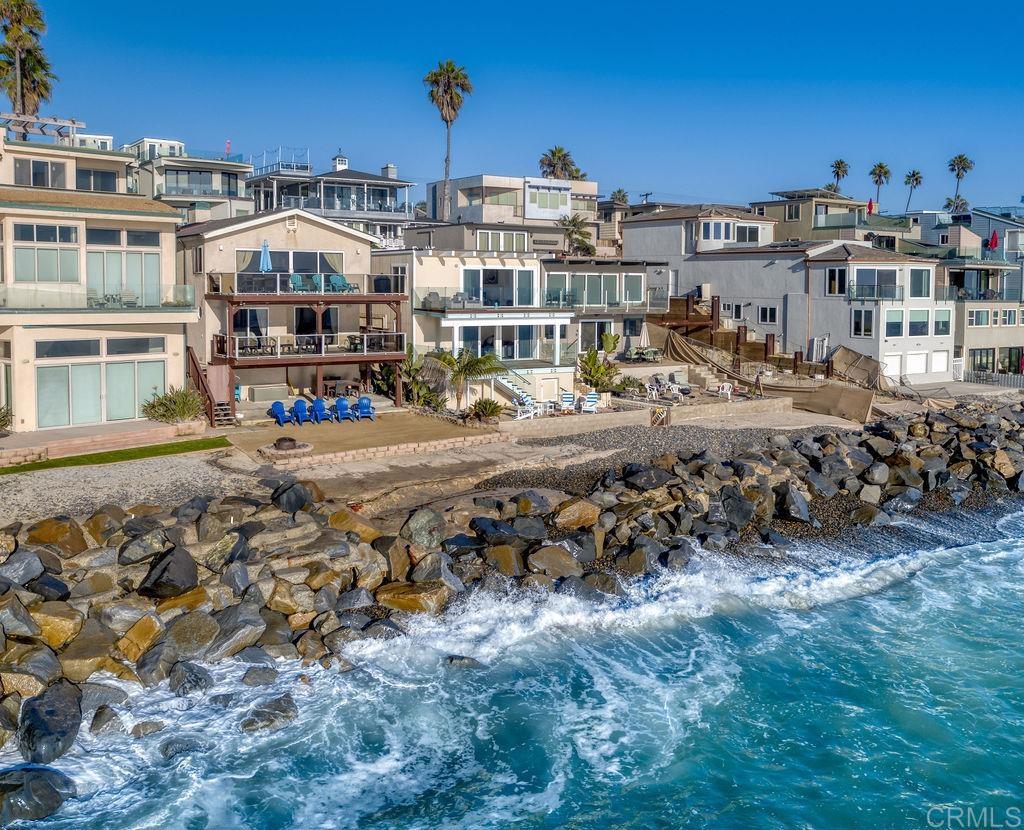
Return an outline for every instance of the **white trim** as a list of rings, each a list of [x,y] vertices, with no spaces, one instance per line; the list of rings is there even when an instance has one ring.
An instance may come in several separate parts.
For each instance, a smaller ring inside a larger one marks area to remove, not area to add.
[[[197,235],[206,241],[267,224],[273,224],[282,220],[301,217],[314,223],[349,236],[372,245],[377,242],[377,237],[332,220],[324,218],[305,210],[298,208],[294,208],[278,212],[253,214],[247,221],[216,229],[198,234],[182,234],[182,239],[188,236]]]

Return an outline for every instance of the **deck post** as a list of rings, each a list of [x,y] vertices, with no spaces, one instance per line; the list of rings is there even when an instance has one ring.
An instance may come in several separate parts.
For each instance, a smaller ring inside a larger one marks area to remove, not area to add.
[[[775,333],[766,333],[765,338],[765,361],[767,362],[775,352]]]
[[[794,374],[798,374],[799,367],[803,360],[803,352],[798,350],[794,352],[793,359],[793,370]]]
[[[711,329],[713,335],[720,327],[720,297],[716,295],[711,297]]]
[[[403,381],[401,369],[401,364],[394,363],[393,365],[395,369],[395,380],[394,403],[397,409],[403,407]]]

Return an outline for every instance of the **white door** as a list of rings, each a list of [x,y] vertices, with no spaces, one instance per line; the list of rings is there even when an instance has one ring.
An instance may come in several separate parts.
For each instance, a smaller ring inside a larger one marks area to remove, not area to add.
[[[949,351],[937,351],[932,353],[932,367],[931,371],[936,373],[943,372],[947,372],[949,368]]]
[[[883,355],[882,366],[882,371],[884,375],[895,380],[899,379],[901,372],[901,354],[897,353]]]
[[[906,373],[908,376],[913,375],[923,374],[927,373],[927,360],[928,356],[927,352],[918,352],[916,353],[908,353],[906,356]]]

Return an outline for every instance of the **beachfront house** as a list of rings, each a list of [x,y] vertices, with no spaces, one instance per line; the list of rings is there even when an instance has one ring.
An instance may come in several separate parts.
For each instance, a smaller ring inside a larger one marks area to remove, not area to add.
[[[135,157],[132,165],[134,185],[137,192],[174,207],[180,212],[182,224],[249,215],[254,209],[252,197],[246,190],[246,178],[253,168],[240,154],[231,152],[229,146],[223,151],[207,151],[186,147],[184,142],[167,139],[143,138],[121,148]]]
[[[374,274],[371,252],[376,237],[299,208],[275,211],[184,226],[177,231],[179,262],[186,280],[202,298],[202,318],[189,327],[190,373],[217,409],[234,413],[238,401],[256,408],[303,393],[334,396],[349,386],[368,390],[372,368],[401,362],[406,356],[405,322],[408,318],[408,296],[405,276]],[[401,405],[401,384],[397,385],[395,403]]]
[[[403,243],[403,231],[413,221],[413,207],[410,196],[414,183],[399,179],[396,165],[389,163],[382,167],[379,174],[352,169],[346,156],[339,151],[331,160],[330,169],[315,174],[308,149],[280,147],[252,157],[253,170],[247,177],[247,186],[255,201],[256,210],[261,212],[296,208],[346,225],[374,237],[375,244],[381,247],[400,247]]]
[[[176,283],[174,230],[180,216],[174,207],[127,191],[132,154],[95,146],[79,146],[75,139],[80,123],[49,118],[7,118],[2,123],[7,135],[0,139],[0,213],[2,278],[0,298],[0,406],[10,406],[14,432],[139,420],[143,403],[170,387],[184,385],[185,326],[198,320],[192,286]],[[32,140],[11,140],[10,134],[28,133]]]

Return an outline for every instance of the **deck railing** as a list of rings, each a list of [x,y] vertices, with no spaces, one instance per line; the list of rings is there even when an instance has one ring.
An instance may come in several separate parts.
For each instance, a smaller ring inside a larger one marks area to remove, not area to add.
[[[381,332],[377,333],[345,332],[341,333],[261,335],[254,334],[214,335],[213,354],[219,357],[242,361],[255,361],[295,357],[374,355],[405,353],[405,332]]]
[[[251,295],[385,295],[405,295],[405,276],[389,274],[303,274],[270,272],[244,273],[208,273],[208,293],[226,295],[242,294]]]
[[[22,284],[0,284],[0,308],[10,311],[57,312],[100,312],[121,311],[162,313],[195,309],[194,287],[190,285],[167,285],[99,288],[77,283],[26,283]]]

